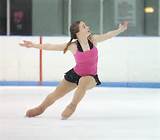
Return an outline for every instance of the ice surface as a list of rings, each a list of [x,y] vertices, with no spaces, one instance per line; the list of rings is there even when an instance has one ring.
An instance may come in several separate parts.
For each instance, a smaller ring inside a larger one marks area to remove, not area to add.
[[[34,107],[40,103],[47,95],[55,89],[55,87],[8,87],[2,86],[0,89],[0,140],[160,140],[160,89],[120,88],[107,88],[97,87],[93,89],[89,90],[84,98],[80,103],[75,113],[67,120],[61,120],[61,113],[65,107],[70,101],[72,98],[74,91],[68,94],[46,110],[43,114],[37,117],[33,118],[25,118],[25,111],[30,108]]]

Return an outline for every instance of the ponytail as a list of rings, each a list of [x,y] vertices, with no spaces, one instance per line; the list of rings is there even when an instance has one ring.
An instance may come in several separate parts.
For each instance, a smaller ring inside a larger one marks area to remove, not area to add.
[[[63,53],[65,54],[68,49],[69,46],[71,45],[73,38],[71,38],[70,41],[69,41],[64,49]]]

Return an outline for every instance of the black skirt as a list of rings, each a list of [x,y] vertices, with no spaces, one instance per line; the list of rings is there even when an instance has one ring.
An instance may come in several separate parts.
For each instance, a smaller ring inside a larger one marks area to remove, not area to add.
[[[66,72],[64,76],[65,80],[70,81],[68,82],[76,83],[78,86],[79,80],[82,76],[78,75],[74,70],[73,67],[72,69]],[[100,85],[101,83],[98,77],[98,75],[89,75],[87,76],[92,76],[95,80],[97,84],[95,85]]]

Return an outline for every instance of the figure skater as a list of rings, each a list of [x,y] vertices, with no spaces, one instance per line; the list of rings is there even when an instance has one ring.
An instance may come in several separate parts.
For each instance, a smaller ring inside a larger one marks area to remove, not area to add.
[[[87,89],[91,89],[97,85],[100,85],[101,83],[98,77],[97,70],[98,54],[97,43],[100,42],[104,41],[118,35],[126,30],[128,26],[128,22],[126,21],[125,21],[120,24],[119,25],[118,29],[102,34],[91,34],[91,32],[89,26],[83,21],[75,21],[70,27],[71,40],[67,43],[61,44],[36,44],[30,41],[25,41],[25,40],[19,45],[29,48],[36,48],[40,49],[41,48],[45,50],[60,51],[64,51],[62,52],[66,53],[66,51],[70,51],[73,55],[75,59],[76,65],[71,69],[64,74],[64,78],[63,79],[56,88],[56,89],[47,96],[41,104],[34,108],[27,111],[26,114],[27,117],[34,117],[43,113],[47,108],[69,92],[76,88],[74,95],[71,101],[66,107],[62,113],[62,115],[61,113],[62,119],[67,119],[74,113],[77,106],[80,102],[86,93]]]

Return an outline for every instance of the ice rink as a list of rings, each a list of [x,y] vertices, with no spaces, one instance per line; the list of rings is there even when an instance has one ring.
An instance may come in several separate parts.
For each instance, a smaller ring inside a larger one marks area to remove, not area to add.
[[[115,88],[97,87],[88,91],[86,95],[79,105],[75,113],[67,120],[61,120],[61,113],[65,107],[70,101],[73,95],[74,91],[68,94],[46,110],[43,114],[37,117],[33,118],[25,118],[25,111],[30,108],[34,107],[40,103],[55,87],[40,87],[36,86],[30,87],[2,86],[0,89],[0,140],[160,140],[160,89],[130,88]]]

